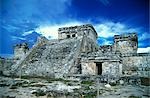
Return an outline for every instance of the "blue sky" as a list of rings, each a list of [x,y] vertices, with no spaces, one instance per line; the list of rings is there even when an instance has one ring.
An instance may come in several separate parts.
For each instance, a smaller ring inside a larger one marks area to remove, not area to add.
[[[84,24],[89,23],[93,24],[98,34],[98,41],[99,45],[109,44],[113,44],[113,37],[115,34],[119,34],[133,32],[137,32],[139,37],[139,49],[150,49],[149,40],[150,42],[149,21],[149,0],[0,0],[0,56],[11,56],[13,53],[13,45],[17,43],[28,42],[31,48],[35,42],[38,36],[42,35],[49,39],[53,39],[57,38],[57,29],[60,27],[75,25],[80,25]],[[143,51],[145,50],[140,50]]]

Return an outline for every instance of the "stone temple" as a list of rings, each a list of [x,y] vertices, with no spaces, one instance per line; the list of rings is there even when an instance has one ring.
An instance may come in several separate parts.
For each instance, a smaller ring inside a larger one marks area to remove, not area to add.
[[[31,49],[29,49],[27,44],[25,43],[14,46],[14,55],[13,59],[1,59],[1,73],[5,75],[26,76],[34,76],[51,77],[60,78],[70,76],[96,76],[100,75],[101,76],[110,75],[115,77],[124,76],[124,75],[129,76],[134,76],[134,75],[142,77],[147,77],[150,73],[150,53],[137,53],[138,43],[138,37],[136,33],[131,33],[119,35],[114,35],[114,43],[111,45],[107,45],[99,46],[97,43],[97,38],[98,36],[96,31],[92,25],[88,24],[85,25],[68,27],[58,28],[58,39],[48,40],[44,37],[39,37],[37,41]]]

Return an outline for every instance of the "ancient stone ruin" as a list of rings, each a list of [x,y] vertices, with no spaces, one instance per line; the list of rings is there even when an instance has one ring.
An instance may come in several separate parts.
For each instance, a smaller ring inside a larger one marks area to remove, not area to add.
[[[111,45],[107,45],[99,46],[97,42],[97,33],[92,25],[89,24],[85,25],[70,27],[58,28],[58,39],[49,40],[44,37],[39,37],[37,41],[30,50],[27,43],[18,44],[14,46],[14,58],[0,58],[0,97],[3,98],[149,98],[150,96],[149,92],[150,80],[149,76],[150,72],[150,53],[137,53],[138,43],[138,37],[136,33],[131,33],[119,35],[114,35],[114,43]]]
[[[1,59],[1,71],[4,75],[25,76],[34,76],[51,77],[60,78],[64,77],[77,75],[82,76],[91,76],[96,75],[105,76],[112,76],[116,77],[125,76],[131,76],[148,77],[149,73],[150,55],[149,53],[137,53],[138,43],[138,37],[136,33],[131,33],[119,35],[114,35],[114,44],[110,45],[99,46],[96,41],[98,36],[93,26],[89,24],[86,25],[58,28],[58,39],[48,40],[44,37],[39,37],[37,41],[31,49],[29,49],[26,43],[21,44],[14,47],[14,59]]]

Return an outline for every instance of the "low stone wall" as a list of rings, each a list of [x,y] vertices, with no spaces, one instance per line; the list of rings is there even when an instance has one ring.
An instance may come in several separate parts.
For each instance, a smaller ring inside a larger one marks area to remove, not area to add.
[[[16,63],[17,60],[13,59],[10,59],[0,58],[0,74],[3,74],[8,72],[8,74],[11,69],[11,66]]]
[[[134,55],[130,54],[130,56],[128,55],[123,55],[122,59],[123,69],[123,73],[126,75],[137,75],[143,77],[150,77],[148,76],[150,73],[150,58],[149,60],[150,56],[149,54],[142,54],[144,55],[140,54]]]

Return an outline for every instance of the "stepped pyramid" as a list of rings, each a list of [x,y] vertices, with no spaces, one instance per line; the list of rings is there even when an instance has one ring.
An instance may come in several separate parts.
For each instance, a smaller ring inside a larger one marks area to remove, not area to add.
[[[20,57],[20,59],[17,63],[12,66],[12,70],[13,74],[24,76],[38,76],[57,77],[61,77],[65,76],[69,74],[76,74],[80,73],[81,69],[80,71],[81,64],[80,59],[81,53],[96,51],[98,46],[96,42],[97,36],[97,34],[95,30],[92,25],[88,24],[86,25],[70,27],[66,27],[60,28],[58,30],[58,39],[52,40],[47,40],[46,38],[42,37],[40,37],[33,47],[33,48],[28,51],[24,56]]]
[[[138,37],[136,33],[129,33],[118,35],[114,35],[114,42],[112,45],[108,45],[98,46],[97,41],[97,34],[93,26],[89,24],[86,25],[58,28],[58,39],[49,40],[44,37],[39,37],[37,41],[31,49],[27,48],[27,44],[20,44],[15,46],[14,53],[14,59],[8,60],[0,60],[5,62],[0,63],[3,64],[1,69],[5,69],[0,71],[5,75],[30,76],[39,77],[37,76],[60,78],[70,76],[91,76],[95,75],[115,77],[128,76],[149,77],[150,72],[149,68],[150,64],[150,53],[137,53],[138,45]]]

